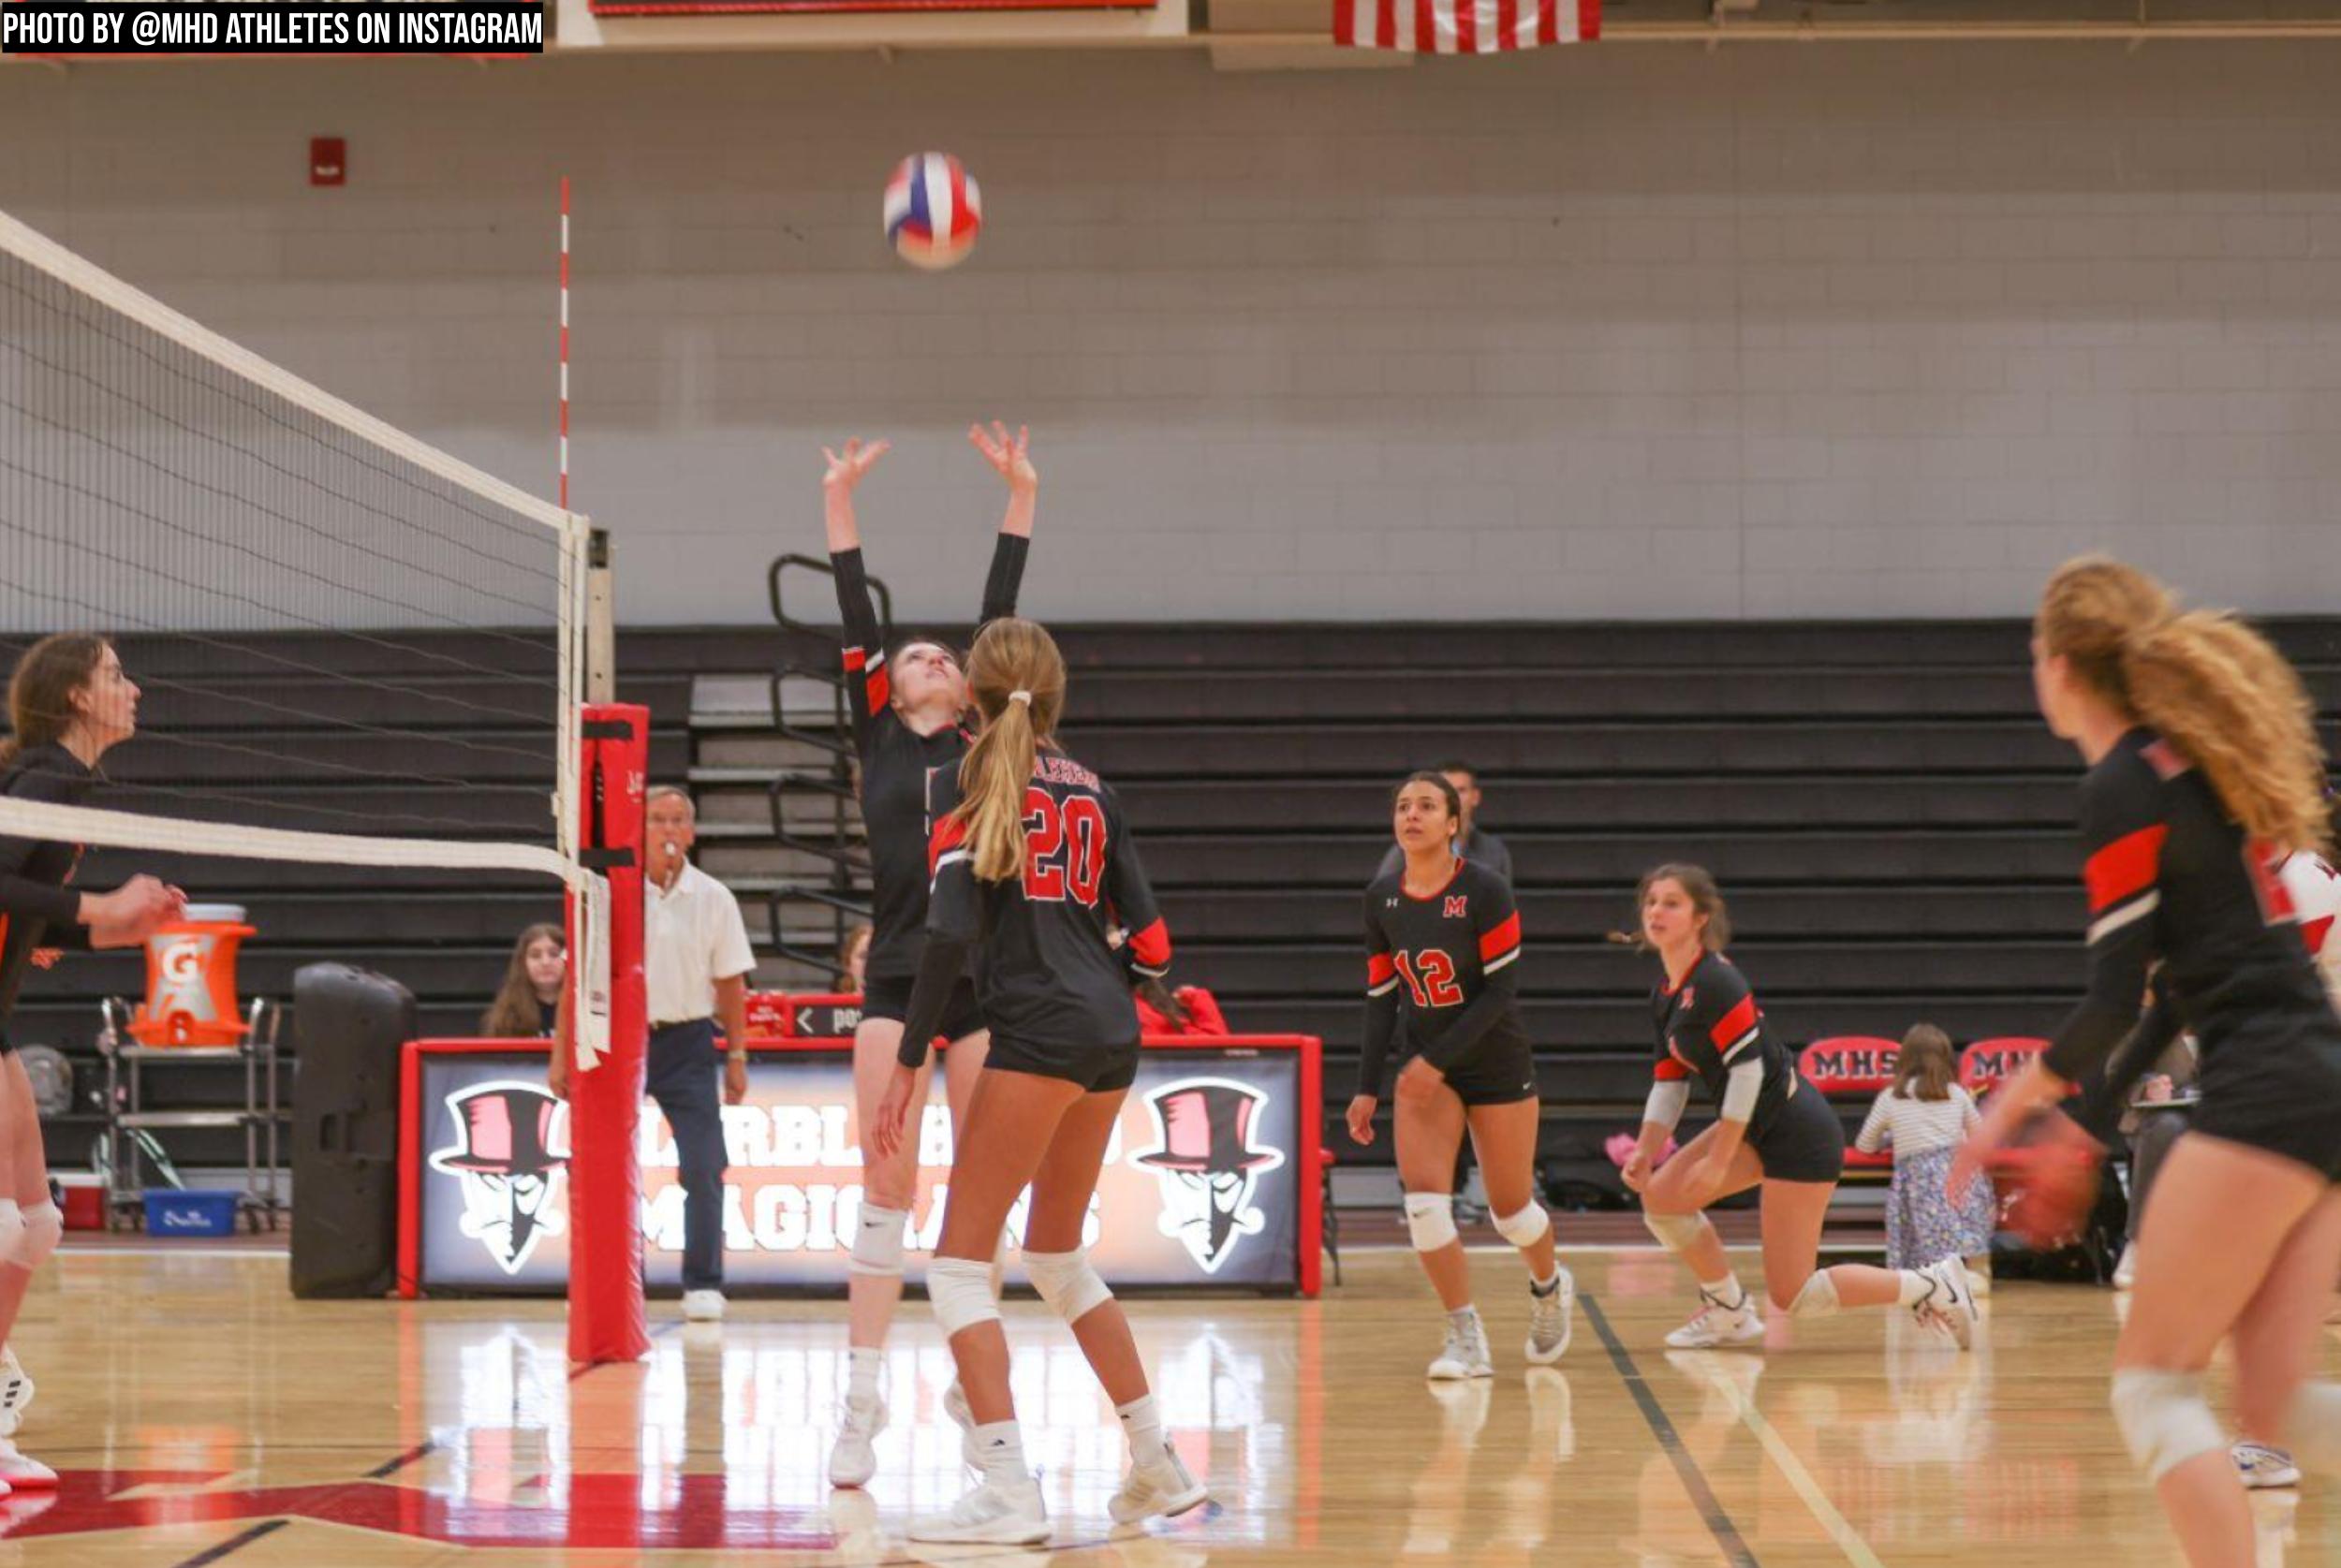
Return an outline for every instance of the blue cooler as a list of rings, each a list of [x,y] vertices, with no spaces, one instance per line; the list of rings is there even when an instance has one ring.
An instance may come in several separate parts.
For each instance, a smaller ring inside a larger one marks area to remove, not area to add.
[[[239,1194],[232,1191],[211,1190],[149,1189],[144,1194],[146,1234],[155,1238],[214,1238],[232,1237],[235,1233]]]

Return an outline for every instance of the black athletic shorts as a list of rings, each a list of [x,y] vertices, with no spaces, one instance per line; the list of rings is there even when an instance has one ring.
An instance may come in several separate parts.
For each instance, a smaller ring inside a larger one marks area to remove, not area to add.
[[[1514,1045],[1495,1045],[1476,1052],[1444,1075],[1446,1082],[1466,1107],[1511,1104],[1536,1099],[1539,1094],[1534,1051],[1524,1041]]]
[[[1823,1095],[1799,1075],[1792,1092],[1760,1130],[1751,1129],[1746,1144],[1759,1155],[1765,1179],[1815,1183],[1836,1182],[1844,1168],[1845,1138],[1842,1124]]]
[[[1092,1093],[1126,1090],[1134,1081],[1141,1052],[1140,1043],[1135,1039],[1122,1046],[1072,1048],[1036,1045],[994,1033],[985,1062],[985,1069],[1015,1072],[1068,1081]]]
[[[912,976],[885,977],[873,975],[865,981],[862,1018],[905,1022],[915,980]],[[937,1033],[944,1042],[956,1042],[984,1030],[987,1026],[976,1000],[971,981],[964,977],[955,984]]]
[[[2330,1181],[2341,1180],[2341,1045],[2316,1032],[2287,1026],[2241,1032],[2203,1053],[2201,1079],[2201,1102],[2194,1113],[2190,1130],[2280,1155],[2311,1168]]]

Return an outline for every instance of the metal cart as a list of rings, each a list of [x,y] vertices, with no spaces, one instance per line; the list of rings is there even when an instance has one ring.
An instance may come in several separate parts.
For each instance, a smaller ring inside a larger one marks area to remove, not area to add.
[[[248,1230],[274,1229],[287,1208],[280,1187],[282,1122],[279,1086],[279,1037],[285,1008],[262,997],[251,1002],[242,1044],[216,1048],[149,1047],[138,1044],[128,1031],[129,1006],[112,998],[100,1004],[103,1024],[96,1046],[106,1063],[105,1126],[100,1165],[106,1182],[108,1227],[142,1224],[145,1192],[154,1186],[184,1187],[157,1134],[176,1129],[243,1129],[245,1150],[243,1182],[237,1208]],[[178,1067],[242,1067],[244,1099],[240,1108],[150,1109],[143,1067],[150,1062]]]

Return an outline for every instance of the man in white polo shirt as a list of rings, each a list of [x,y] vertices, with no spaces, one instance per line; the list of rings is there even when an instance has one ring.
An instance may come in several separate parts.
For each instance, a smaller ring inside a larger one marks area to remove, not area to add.
[[[683,1306],[686,1319],[710,1322],[723,1316],[723,1180],[727,1161],[720,1104],[740,1105],[746,1093],[745,992],[754,957],[736,899],[726,887],[690,863],[688,855],[696,841],[695,808],[687,793],[664,784],[647,793],[644,960],[651,1033],[647,1052],[646,1087],[674,1132],[685,1209]],[[727,1044],[719,1105],[715,1033],[719,1021]]]

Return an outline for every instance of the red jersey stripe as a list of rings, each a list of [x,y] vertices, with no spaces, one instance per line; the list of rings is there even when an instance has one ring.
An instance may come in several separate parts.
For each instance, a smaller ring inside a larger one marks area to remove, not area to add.
[[[2167,825],[2157,824],[2132,832],[2105,845],[2089,857],[2083,872],[2093,916],[2150,888],[2157,881],[2159,856],[2169,831]]]
[[[1690,1077],[1690,1070],[1680,1062],[1670,1057],[1655,1063],[1654,1077],[1656,1081],[1667,1082],[1684,1080]]]
[[[1380,953],[1368,954],[1368,988],[1378,987],[1395,977],[1397,973],[1394,960],[1391,955]]]
[[[882,666],[867,679],[866,686],[870,715],[875,716],[883,712],[891,702],[891,673]]]
[[[849,674],[861,672],[865,667],[867,663],[867,653],[861,648],[847,648],[843,654],[845,670]]]
[[[1171,943],[1165,922],[1159,918],[1142,930],[1131,933],[1128,942],[1133,955],[1141,964],[1158,969],[1168,965],[1171,958]]]
[[[1516,912],[1496,927],[1482,934],[1480,939],[1480,955],[1483,966],[1521,945],[1521,919]]]
[[[949,814],[935,824],[931,834],[928,857],[929,875],[933,877],[943,856],[950,851],[963,845],[965,840],[965,825],[956,814]]]
[[[1758,1022],[1758,1008],[1756,1000],[1752,994],[1742,999],[1711,1031],[1711,1040],[1718,1052],[1726,1051]]]
[[[2302,924],[2300,930],[2304,945],[2312,957],[2320,956],[2334,922],[2334,916],[2326,916],[2322,918]],[[5,931],[5,923],[0,921],[0,931]]]

